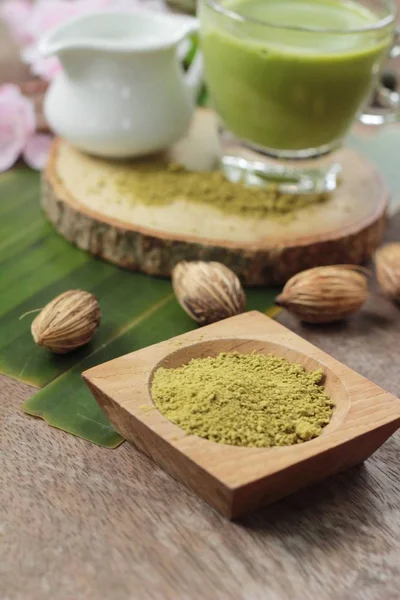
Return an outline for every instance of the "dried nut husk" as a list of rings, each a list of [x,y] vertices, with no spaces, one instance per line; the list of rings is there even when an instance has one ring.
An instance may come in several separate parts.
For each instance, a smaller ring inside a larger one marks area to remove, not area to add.
[[[368,284],[365,270],[351,265],[339,265],[335,266],[319,267],[298,273],[287,282],[282,292],[276,299],[277,304],[284,307],[304,322],[313,323],[327,323],[341,320],[359,310],[366,300],[368,293]]]
[[[245,310],[246,300],[245,294],[238,278],[235,273],[221,263],[196,261],[188,262],[183,261],[177,264],[173,270],[172,277],[172,283],[178,301],[189,316],[202,325],[212,323],[241,313]]]
[[[94,335],[100,323],[101,317],[100,307],[96,299],[91,293],[80,290],[70,290],[58,296],[45,306],[34,320],[31,327],[31,331],[35,342],[53,352],[59,354],[67,353],[89,342]]]
[[[400,243],[392,243],[384,246],[377,250],[375,257],[376,271],[378,282],[384,292],[388,297],[397,302],[400,302]]]

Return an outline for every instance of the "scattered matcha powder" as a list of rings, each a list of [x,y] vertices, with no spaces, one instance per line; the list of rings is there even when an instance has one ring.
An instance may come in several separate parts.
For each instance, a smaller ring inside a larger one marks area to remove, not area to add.
[[[125,166],[120,166],[116,181],[117,192],[133,203],[141,203],[147,205],[166,205],[177,199],[182,198],[189,202],[208,204],[219,209],[225,213],[253,217],[279,217],[291,215],[299,209],[322,202],[327,199],[327,195],[291,195],[279,194],[278,191],[246,186],[240,183],[233,183],[226,179],[221,170],[196,172],[187,170],[181,165],[174,163],[168,163],[161,159],[150,158],[138,160]]]
[[[239,446],[258,447],[285,446],[304,442],[321,434],[322,429],[331,419],[333,403],[320,384],[323,377],[323,371],[306,372],[302,366],[273,355],[232,353],[220,353],[217,357],[193,359],[187,364],[178,368],[158,368],[154,375],[151,387],[153,401],[162,414],[189,434],[193,434],[217,442]]]

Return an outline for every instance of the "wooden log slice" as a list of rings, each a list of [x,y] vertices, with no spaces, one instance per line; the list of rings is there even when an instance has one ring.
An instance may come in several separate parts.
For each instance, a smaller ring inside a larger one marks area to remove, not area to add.
[[[83,154],[61,140],[55,140],[42,182],[42,205],[47,216],[61,234],[80,248],[120,266],[154,275],[169,276],[174,265],[181,260],[213,260],[222,262],[232,268],[246,285],[281,284],[297,272],[314,266],[343,263],[360,264],[369,259],[382,239],[388,200],[388,190],[376,168],[358,153],[347,148],[340,151],[338,158],[344,166],[343,182],[327,201],[298,210],[292,218],[245,217],[235,214],[228,214],[209,204],[188,202],[181,196],[170,198],[164,205],[150,206],[124,195],[116,183],[126,164],[98,159]],[[188,136],[170,151],[173,159],[184,164],[187,168],[200,170],[210,168],[216,161],[218,146],[214,117],[210,111],[199,108]],[[135,162],[130,162],[128,167],[135,170]]]

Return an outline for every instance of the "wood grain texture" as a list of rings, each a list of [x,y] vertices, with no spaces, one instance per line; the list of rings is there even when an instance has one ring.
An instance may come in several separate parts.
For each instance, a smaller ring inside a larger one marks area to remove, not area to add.
[[[58,139],[53,146],[48,164],[43,176],[41,202],[47,216],[61,234],[79,247],[120,266],[154,275],[169,276],[174,266],[181,260],[212,260],[224,263],[237,273],[244,284],[253,286],[282,283],[299,271],[323,264],[360,264],[368,259],[381,241],[386,221],[388,190],[376,168],[359,154],[347,148],[340,151],[336,159],[344,166],[343,182],[327,201],[299,211],[294,219],[281,221],[259,216],[253,218],[227,214],[208,205],[188,201],[178,195],[166,205],[149,207],[123,193],[115,182],[121,175],[121,167],[115,163],[86,156]],[[219,154],[214,115],[208,110],[199,108],[189,134],[171,150],[172,158],[190,168],[212,168]],[[133,161],[130,169],[136,169]]]
[[[400,580],[400,432],[395,433],[366,463],[233,523],[224,519],[129,444],[112,451],[102,449],[49,427],[42,421],[27,417],[19,409],[21,402],[35,392],[35,388],[0,376],[0,599],[7,600],[286,600],[397,600]],[[400,382],[397,355],[400,342],[400,310],[380,296],[374,284],[370,301],[360,313],[342,325],[311,327],[300,326],[284,312],[280,320],[320,347],[396,395],[400,395]],[[390,239],[400,239],[400,216],[391,221]]]
[[[284,497],[308,485],[366,460],[400,425],[400,400],[391,395],[271,319],[253,310],[129,354],[95,367],[83,373],[83,377],[116,430],[170,473],[187,485],[225,516],[234,518]],[[302,364],[307,371],[324,370],[324,388],[335,404],[331,421],[319,437],[300,445],[271,448],[246,448],[215,443],[186,433],[169,421],[154,407],[150,391],[152,375],[158,367],[173,368],[179,367],[193,359],[202,358],[232,351],[248,354],[254,352],[281,356],[291,362]]]
[[[396,434],[363,465],[326,481],[235,523],[227,522],[127,443],[115,451],[105,450],[48,427],[44,422],[27,417],[19,409],[20,403],[35,392],[34,388],[0,376],[0,599],[8,600],[226,600],[398,600],[400,576],[400,432]],[[375,287],[371,300],[360,313],[346,324],[320,328],[302,326],[285,314],[279,319],[303,336],[396,395],[400,395],[398,352],[400,341],[400,311],[379,296]],[[400,222],[392,222],[392,238],[400,241]]]
[[[71,600],[193,600],[284,600],[288,599],[373,600],[398,598],[400,519],[397,499],[400,492],[398,460],[400,437],[394,437],[363,466],[336,477],[234,524],[223,519],[128,444],[111,453],[46,427],[44,423],[26,417],[18,411],[19,401],[31,392],[27,387],[4,379],[2,383],[1,419],[2,429],[1,465],[2,481],[0,596],[3,600]]]
[[[5,377],[0,377],[0,600],[227,600],[398,600],[400,576],[400,432],[395,433],[364,465],[335,476],[234,523],[225,520],[128,443],[113,451],[100,448],[49,427],[43,421],[25,416],[19,408],[22,401],[34,393],[36,389]],[[374,282],[370,300],[360,313],[341,325],[325,326],[302,326],[284,312],[278,319],[304,337],[397,396],[400,392],[398,353],[400,341],[400,310],[380,295]],[[400,216],[391,220],[388,240],[400,239]]]

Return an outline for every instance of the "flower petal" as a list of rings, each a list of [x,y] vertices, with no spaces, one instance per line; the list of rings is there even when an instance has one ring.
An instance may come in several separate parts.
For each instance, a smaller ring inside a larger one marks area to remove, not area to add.
[[[29,27],[30,19],[33,8],[33,4],[28,0],[7,0],[2,3],[0,1],[0,18],[2,18],[10,28],[11,32],[19,43],[24,44],[28,43],[32,41],[32,37],[29,31]]]
[[[13,166],[17,160],[23,148],[25,140],[17,135],[12,125],[4,122],[0,122],[0,172],[4,172]]]
[[[23,52],[23,61],[30,65],[30,70],[33,75],[35,75],[48,82],[52,80],[62,69],[59,60],[55,57],[44,58],[40,56],[38,52],[34,55],[33,51],[31,49],[29,54]]]
[[[33,105],[30,101],[21,94],[19,88],[13,85],[4,85],[0,87],[0,171],[6,170],[12,166],[18,158],[27,142],[28,138],[32,135],[35,129],[35,115]]]
[[[20,95],[21,95],[20,90],[15,84],[8,83],[0,86],[0,98],[4,101],[10,102],[16,100],[18,100]]]
[[[51,144],[53,139],[50,135],[44,134],[36,134],[29,139],[23,151],[23,157],[28,166],[34,169],[39,170],[43,169],[46,164]]]
[[[0,127],[4,125],[10,126],[14,129],[18,129],[18,135],[25,135],[25,141],[34,133],[36,126],[36,118],[33,103],[27,98],[22,95],[20,90],[17,86],[10,84],[0,86]]]

